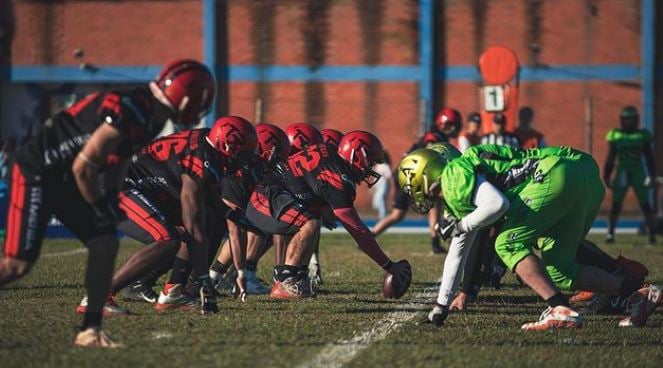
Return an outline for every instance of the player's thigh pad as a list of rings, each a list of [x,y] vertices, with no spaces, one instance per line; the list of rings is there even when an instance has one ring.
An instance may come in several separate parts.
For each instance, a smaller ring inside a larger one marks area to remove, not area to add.
[[[144,244],[149,244],[157,242],[176,240],[180,240],[180,234],[176,227],[175,219],[169,219],[156,202],[136,189],[131,189],[120,193],[120,207],[126,214],[127,218],[118,225],[119,229],[128,236]]]
[[[9,189],[8,193],[9,199],[4,250],[5,257],[19,259],[31,262],[36,261],[39,256],[45,230],[51,214],[51,202],[45,189],[52,185],[57,185],[49,180],[18,163],[12,163],[10,170]]]

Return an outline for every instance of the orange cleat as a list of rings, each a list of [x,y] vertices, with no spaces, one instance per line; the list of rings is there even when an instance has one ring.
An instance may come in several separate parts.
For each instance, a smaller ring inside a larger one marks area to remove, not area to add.
[[[548,307],[542,314],[537,322],[522,324],[521,329],[527,331],[544,331],[552,329],[575,328],[582,328],[584,324],[582,317],[575,311],[568,307],[562,306],[555,307]]]
[[[114,295],[109,295],[107,300],[103,307],[102,313],[104,317],[125,316],[129,314],[128,310],[120,306],[116,303],[116,299]],[[76,314],[85,314],[87,310],[88,302],[88,298],[89,297],[85,296],[80,303],[76,308]]]
[[[200,301],[183,291],[184,287],[182,284],[166,284],[163,291],[160,294],[155,307],[158,312],[164,312],[170,310],[200,310],[201,306]]]
[[[587,302],[592,300],[594,296],[594,293],[590,291],[580,291],[575,294],[569,298],[569,302],[574,304],[576,303]]]
[[[290,277],[285,280],[281,282],[275,281],[274,285],[273,285],[269,295],[269,298],[273,300],[292,300],[301,299],[311,295],[306,295],[306,290],[304,290],[294,277]]]

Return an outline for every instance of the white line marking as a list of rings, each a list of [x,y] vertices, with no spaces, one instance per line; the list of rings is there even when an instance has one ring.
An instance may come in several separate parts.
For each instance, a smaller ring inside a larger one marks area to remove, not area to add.
[[[340,340],[326,345],[314,358],[298,366],[301,368],[317,367],[334,368],[339,368],[352,361],[359,353],[367,348],[374,343],[384,340],[389,334],[397,330],[405,323],[412,320],[419,313],[420,305],[417,301],[424,299],[429,302],[438,290],[435,288],[429,288],[415,295],[407,304],[398,303],[397,308],[406,310],[390,312],[382,319],[376,322],[367,330],[357,333],[350,340]],[[413,312],[409,309],[417,309]]]
[[[84,248],[80,248],[74,250],[59,252],[47,253],[43,255],[42,254],[42,258],[47,258],[63,256],[68,256],[77,254],[86,253],[88,249]]]
[[[385,232],[388,234],[428,234],[430,230],[426,227],[417,227],[419,226],[408,227],[402,226],[404,227],[394,227],[390,228]],[[615,229],[617,234],[635,234],[638,232],[638,228],[634,227],[619,227]],[[603,227],[597,227],[595,228],[591,228],[589,234],[607,234],[607,228]],[[346,229],[340,228],[334,229],[333,231],[323,228],[321,232],[324,233],[335,233],[333,234],[347,233]]]

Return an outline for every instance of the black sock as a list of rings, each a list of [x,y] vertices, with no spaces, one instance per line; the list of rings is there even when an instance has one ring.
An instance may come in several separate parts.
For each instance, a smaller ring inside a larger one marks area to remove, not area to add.
[[[191,271],[191,266],[189,261],[180,258],[176,258],[173,264],[173,267],[169,281],[170,284],[185,284]]]
[[[441,241],[439,236],[436,236],[431,238],[431,244],[433,248],[440,248],[441,246]]]
[[[642,284],[641,280],[636,280],[626,275],[623,280],[623,281],[619,288],[619,295],[626,298],[641,288]]]
[[[300,280],[306,279],[308,277],[309,271],[308,265],[303,265],[305,266],[300,266],[298,271],[297,274],[297,279]]]
[[[257,269],[257,261],[247,260],[246,263],[246,270],[249,271],[256,271]]]
[[[230,266],[225,265],[221,263],[217,260],[215,259],[210,267],[211,270],[219,273],[220,274],[225,274],[229,267]]]
[[[550,307],[563,306],[569,307],[570,305],[567,298],[560,292],[557,292],[557,293],[545,301]]]
[[[275,266],[275,277],[277,281],[282,282],[288,278],[291,277],[296,277],[300,269],[299,267],[295,266],[282,265],[279,265]]]
[[[102,314],[100,313],[86,312],[83,319],[83,323],[81,327],[81,331],[91,327],[95,327],[100,328],[101,326],[102,318]]]

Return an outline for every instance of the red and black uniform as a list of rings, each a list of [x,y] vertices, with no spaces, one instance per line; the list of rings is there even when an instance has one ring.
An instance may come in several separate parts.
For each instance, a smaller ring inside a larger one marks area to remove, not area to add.
[[[247,209],[247,217],[255,224],[264,231],[271,234],[290,234],[297,232],[299,228],[309,220],[320,217],[319,213],[323,207],[329,207],[333,209],[353,207],[356,194],[356,185],[351,173],[349,166],[335,151],[330,151],[325,144],[308,146],[305,150],[289,157],[287,161],[279,164],[280,175],[276,176],[278,182],[267,180],[265,185],[259,185],[251,196],[249,205]]]
[[[180,197],[182,186],[181,175],[185,174],[194,179],[205,192],[211,194],[206,197],[207,202],[222,200],[215,193],[214,186],[219,186],[224,175],[224,165],[222,156],[206,139],[209,129],[195,129],[172,134],[157,140],[132,157],[125,181],[126,186],[120,195],[120,208],[126,212],[127,218],[118,227],[129,236],[145,244],[176,239],[181,239],[177,227],[182,225]]]
[[[450,140],[442,133],[433,131],[429,131],[422,136],[417,142],[412,145],[405,155],[406,155],[415,150],[421,148],[425,148],[428,144],[442,143],[446,143]],[[405,192],[403,192],[398,183],[398,175],[393,175],[394,185],[395,190],[393,208],[405,211],[409,210],[410,198]]]
[[[45,229],[50,216],[54,215],[82,241],[86,242],[99,235],[114,234],[116,230],[110,225],[102,226],[95,223],[93,208],[82,198],[71,171],[74,160],[96,129],[102,124],[111,125],[122,133],[124,140],[103,167],[109,166],[121,159],[130,157],[131,153],[150,141],[161,131],[169,116],[169,111],[155,99],[147,88],[140,88],[124,93],[114,92],[94,93],[76,102],[73,106],[56,114],[45,123],[38,133],[17,149],[11,169],[11,183],[5,256],[34,262],[38,258]]]

